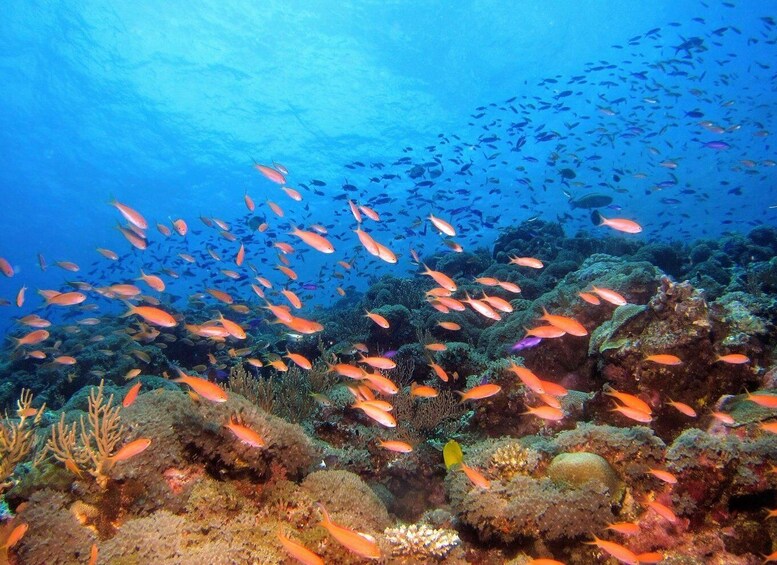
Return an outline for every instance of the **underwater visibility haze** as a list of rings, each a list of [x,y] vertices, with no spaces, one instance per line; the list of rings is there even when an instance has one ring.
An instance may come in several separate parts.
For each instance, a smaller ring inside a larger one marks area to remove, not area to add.
[[[777,3],[748,1],[569,1],[131,2],[8,1],[0,19],[0,193],[4,232],[0,247],[0,408],[0,564],[317,564],[384,563],[749,565],[777,560],[777,154],[773,140],[777,107]]]

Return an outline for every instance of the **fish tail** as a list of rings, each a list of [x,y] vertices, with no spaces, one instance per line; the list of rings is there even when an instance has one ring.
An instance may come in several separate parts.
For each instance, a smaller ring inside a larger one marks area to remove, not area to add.
[[[135,310],[135,306],[125,300],[121,300],[128,308],[128,310],[124,313],[120,315],[121,319],[129,316],[133,314]]]

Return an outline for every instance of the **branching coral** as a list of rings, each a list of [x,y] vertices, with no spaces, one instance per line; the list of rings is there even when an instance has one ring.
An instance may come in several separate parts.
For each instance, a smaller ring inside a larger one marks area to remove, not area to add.
[[[26,458],[35,445],[35,435],[33,427],[38,424],[45,409],[45,404],[37,409],[32,409],[32,392],[24,388],[17,403],[19,419],[10,419],[7,413],[0,422],[0,493],[9,486],[8,479],[13,473],[16,466]]]
[[[444,559],[450,551],[460,543],[460,539],[455,531],[451,530],[433,528],[425,524],[412,524],[386,529],[384,533],[386,539],[392,547],[392,556],[411,557],[422,562],[426,562],[431,559]]]
[[[120,423],[119,413],[122,407],[113,405],[113,394],[106,401],[103,390],[104,384],[102,380],[99,386],[90,390],[87,418],[81,417],[79,421],[69,425],[65,423],[65,414],[63,413],[58,423],[52,427],[52,434],[47,443],[46,448],[57,460],[64,463],[68,469],[81,476],[86,472],[92,476],[103,489],[107,486],[108,477],[107,473],[111,463],[111,457],[124,432],[124,428]]]

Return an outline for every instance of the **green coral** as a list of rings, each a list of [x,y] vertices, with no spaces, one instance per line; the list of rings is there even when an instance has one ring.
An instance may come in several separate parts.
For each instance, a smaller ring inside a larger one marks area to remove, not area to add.
[[[630,320],[646,311],[648,306],[628,303],[618,307],[613,312],[611,319],[599,325],[591,334],[588,353],[590,357],[609,349],[618,349],[628,344],[631,339],[625,336],[618,339],[613,339],[616,335]]]

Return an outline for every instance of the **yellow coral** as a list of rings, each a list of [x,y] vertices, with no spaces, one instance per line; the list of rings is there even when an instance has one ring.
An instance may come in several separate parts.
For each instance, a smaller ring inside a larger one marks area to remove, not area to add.
[[[64,463],[66,467],[81,478],[85,472],[93,476],[101,487],[106,488],[108,480],[107,472],[111,463],[111,457],[124,431],[119,420],[120,406],[112,407],[113,394],[105,401],[103,390],[104,384],[102,380],[99,386],[90,390],[87,421],[82,415],[80,420],[69,425],[65,425],[65,416],[63,412],[58,424],[52,427],[52,434],[47,443],[47,449],[59,461]]]
[[[18,419],[11,419],[6,412],[0,423],[0,492],[9,487],[8,479],[13,474],[15,467],[27,457],[35,444],[35,437],[33,426],[38,424],[45,409],[45,404],[38,409],[33,409],[31,405],[33,396],[31,391],[27,389],[22,389],[20,397],[17,403],[17,411]]]
[[[517,443],[509,443],[496,449],[491,456],[490,461],[490,466],[493,474],[498,476],[503,480],[509,480],[519,474],[529,474],[533,471],[537,464],[537,455],[530,450],[523,447]]]

